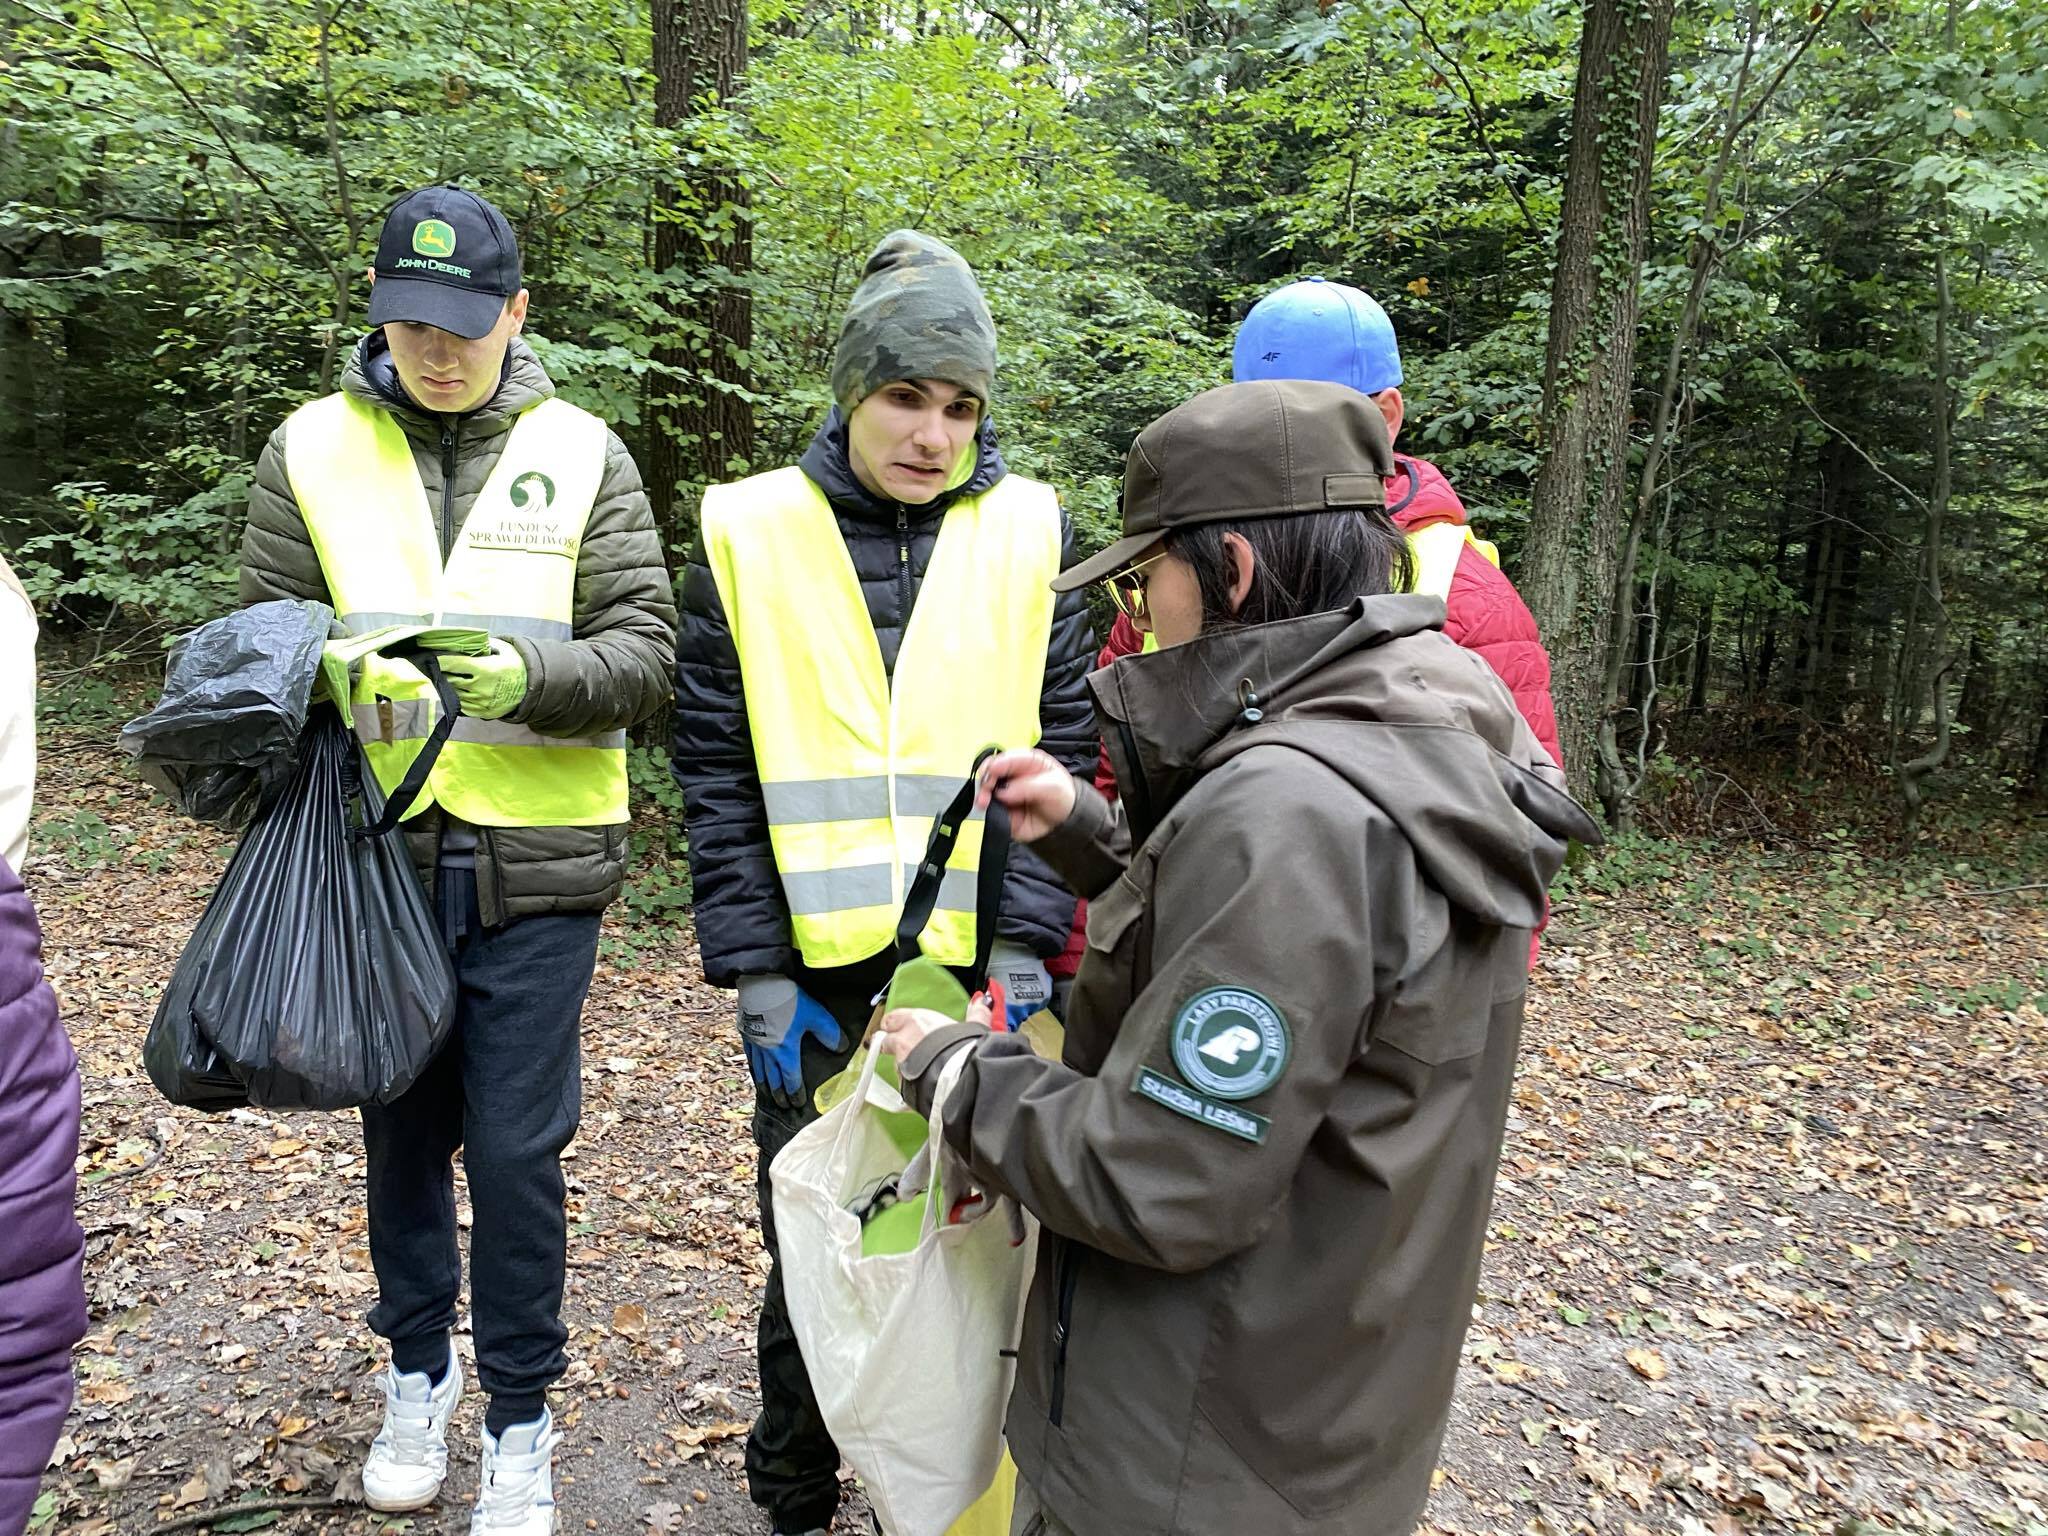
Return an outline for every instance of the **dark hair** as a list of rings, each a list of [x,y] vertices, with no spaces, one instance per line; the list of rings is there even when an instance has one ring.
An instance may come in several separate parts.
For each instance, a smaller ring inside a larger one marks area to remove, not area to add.
[[[1192,568],[1200,587],[1204,632],[1294,618],[1345,608],[1356,596],[1412,590],[1414,564],[1406,541],[1381,508],[1370,507],[1190,525],[1168,531],[1165,548]],[[1225,548],[1225,536],[1235,532],[1247,541],[1255,557],[1252,581],[1241,606],[1233,613],[1230,604],[1232,565]]]

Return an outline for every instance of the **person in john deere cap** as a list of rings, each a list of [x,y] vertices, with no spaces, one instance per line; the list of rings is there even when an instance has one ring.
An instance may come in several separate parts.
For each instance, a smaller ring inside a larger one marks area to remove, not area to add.
[[[996,365],[996,331],[973,271],[948,245],[904,229],[876,247],[844,319],[830,376],[836,404],[798,465],[706,491],[700,544],[686,569],[677,669],[674,771],[685,797],[698,943],[707,980],[738,991],[740,1032],[755,1087],[754,1132],[764,1236],[772,1260],[777,1249],[768,1175],[772,1158],[815,1114],[813,1092],[846,1065],[889,975],[907,874],[920,863],[932,825],[984,747],[1034,745],[1078,769],[1095,751],[1081,682],[1095,648],[1079,593],[1056,599],[1048,584],[1071,556],[1071,532],[1053,489],[1007,471],[989,415]],[[770,1271],[758,1332],[762,1409],[746,1448],[750,1490],[781,1532],[822,1530],[839,1504],[838,1453],[821,1419],[791,1326],[778,1266]],[[1044,959],[1063,945],[1074,899],[1033,855],[1011,854],[990,973],[1018,1018],[1049,1001]],[[965,830],[920,947],[940,964],[972,971],[979,821]]]
[[[1040,1536],[1407,1536],[1428,1499],[1475,1294],[1527,993],[1526,945],[1570,838],[1599,838],[1494,673],[1442,635],[1442,603],[1410,591],[1410,550],[1383,510],[1391,450],[1382,416],[1361,393],[1324,382],[1270,380],[1209,390],[1146,427],[1129,451],[1121,538],[1059,582],[1101,581],[1158,642],[1089,679],[1122,794],[1116,808],[1042,752],[1006,752],[984,766],[981,792],[1092,904],[1060,1062],[1035,1056],[1026,1041],[919,1009],[892,1010],[876,1039],[898,1059],[905,1099],[930,1114],[986,1194],[1013,1197],[1043,1224],[1004,1434],[1019,1471],[1014,1530]]]
[[[495,206],[469,191],[440,185],[409,194],[389,213],[376,250],[369,322],[336,394],[301,407],[272,434],[259,463],[240,559],[242,600],[321,599],[352,635],[396,624],[484,630],[488,651],[439,658],[462,710],[404,829],[433,895],[460,986],[453,1038],[428,1071],[393,1105],[364,1107],[370,1248],[380,1291],[369,1325],[391,1343],[383,1422],[361,1474],[367,1503],[385,1512],[418,1508],[436,1499],[446,1470],[448,1426],[464,1382],[451,1342],[461,1276],[451,1158],[461,1147],[472,1207],[471,1304],[477,1373],[488,1396],[473,1533],[544,1536],[555,1528],[550,1461],[557,1436],[544,1393],[564,1370],[565,1186],[559,1158],[578,1126],[580,1013],[592,977],[601,912],[622,889],[628,813],[625,730],[662,707],[673,656],[674,605],[658,536],[633,458],[601,420],[565,402],[520,334],[528,309],[515,233]],[[387,790],[403,778],[439,713],[429,678],[409,661],[370,656],[355,683],[354,722],[371,768]]]

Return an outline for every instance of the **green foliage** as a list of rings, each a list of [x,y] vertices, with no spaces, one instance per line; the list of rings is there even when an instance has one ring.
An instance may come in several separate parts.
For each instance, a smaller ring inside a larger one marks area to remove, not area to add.
[[[745,355],[757,470],[793,459],[824,415],[839,314],[877,237],[908,223],[956,242],[981,272],[1002,336],[995,417],[1011,464],[1058,486],[1087,548],[1114,534],[1122,453],[1145,421],[1227,376],[1230,332],[1246,304],[1294,275],[1325,273],[1376,293],[1404,338],[1405,448],[1439,461],[1516,571],[1537,458],[1548,297],[1579,39],[1575,0],[1180,0],[1113,7],[1067,0],[1025,12],[756,0],[748,71],[734,102],[698,97],[680,124],[657,126],[650,9],[633,0],[454,8],[413,0],[303,6],[282,0],[7,0],[0,105],[0,537],[57,628],[183,627],[229,604],[251,462],[291,407],[334,383],[364,325],[364,266],[388,202],[425,180],[461,180],[505,207],[523,243],[534,346],[569,397],[606,415],[646,463],[662,398],[702,387],[711,298],[728,285],[751,296],[754,335]],[[1880,764],[1929,735],[1932,673],[1943,663],[1975,755],[2017,787],[2035,760],[2048,686],[2048,389],[2048,10],[1901,0],[1851,11],[1714,0],[1680,9],[1643,265],[1637,456],[1701,249],[1711,266],[1674,386],[1672,451],[1648,505],[1640,577],[1659,628],[1624,637],[1626,692],[1659,696],[1642,760],[1661,760],[1670,710],[1700,704],[1699,730],[1796,716],[1800,743],[1831,734]],[[1953,657],[1935,657],[1915,572],[1933,480],[1934,260],[1951,273],[1956,439],[1943,600]],[[671,218],[702,242],[746,223],[753,257],[746,271],[654,270],[655,226]],[[638,900],[659,921],[686,902],[671,832],[651,832]],[[1738,80],[1746,112],[1715,204],[1707,183]],[[1680,764],[1654,782],[1691,794]],[[745,207],[706,190],[737,182]]]
[[[681,793],[669,770],[666,750],[633,745],[628,751],[628,776],[636,812],[626,886],[620,908],[604,939],[607,958],[616,964],[631,965],[642,951],[672,945],[677,932],[687,924],[691,894]]]
[[[216,615],[232,603],[236,582],[233,558],[219,550],[220,532],[246,502],[248,477],[237,473],[175,505],[162,507],[149,495],[113,491],[103,484],[66,483],[53,488],[55,529],[25,539],[13,564],[32,600],[42,603],[114,608],[173,626],[192,626]]]
[[[1687,871],[1692,852],[1681,843],[1636,832],[1618,835],[1602,847],[1572,862],[1553,884],[1553,894],[1560,900],[1588,896],[1604,899],[1630,890],[1672,882]]]
[[[67,819],[53,819],[39,824],[35,832],[38,849],[60,859],[80,871],[100,868],[117,861],[121,854],[121,844],[115,832],[103,818],[89,808],[80,808]]]

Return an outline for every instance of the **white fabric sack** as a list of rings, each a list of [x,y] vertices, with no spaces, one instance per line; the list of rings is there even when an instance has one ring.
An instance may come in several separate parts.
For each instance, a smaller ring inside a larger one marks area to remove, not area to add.
[[[19,876],[23,869],[35,786],[37,749],[35,729],[37,620],[33,608],[12,569],[0,558],[0,853]]]
[[[910,1112],[897,1091],[876,1075],[881,1051],[869,1050],[855,1091],[798,1134],[772,1162],[770,1173],[787,1304],[823,1418],[889,1536],[940,1536],[989,1487],[997,1470],[1022,1308],[1036,1250],[1036,1222],[1029,1222],[1024,1243],[1013,1244],[1008,1221],[988,1219],[941,1225],[939,1216],[968,1191],[949,1188],[926,1200],[921,1241],[910,1253],[862,1256],[861,1221],[848,1207],[907,1162],[883,1127],[882,1114]],[[957,1054],[941,1079],[935,1104],[943,1104],[964,1063]],[[943,1136],[936,1109],[927,1128],[932,1142]],[[934,1160],[949,1176],[960,1164],[943,1156]]]

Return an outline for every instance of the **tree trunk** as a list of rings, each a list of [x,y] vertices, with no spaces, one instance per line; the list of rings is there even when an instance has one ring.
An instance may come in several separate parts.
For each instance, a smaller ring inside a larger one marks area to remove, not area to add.
[[[1629,501],[1628,447],[1641,260],[1648,223],[1648,196],[1675,0],[1587,0],[1553,287],[1542,405],[1544,457],[1534,485],[1524,590],[1552,653],[1560,732],[1573,787],[1585,799],[1591,786],[1624,509]]]
[[[1651,672],[1641,635],[1656,629],[1636,622],[1637,565],[1651,506],[1658,493],[1674,432],[1674,417],[1688,378],[1691,346],[1710,278],[1721,255],[1717,234],[1722,184],[1742,127],[1749,74],[1761,28],[1761,8],[1750,5],[1745,46],[1725,113],[1718,151],[1709,178],[1692,250],[1689,290],[1671,338],[1649,437],[1617,566],[1607,656],[1599,708],[1600,794],[1616,827],[1631,825],[1634,807],[1621,803],[1641,776],[1624,773],[1610,721],[1623,704],[1620,694],[1632,629],[1636,632],[1634,669],[1627,704],[1632,711],[1641,710],[1640,680]]]
[[[35,441],[39,391],[48,385],[31,354],[36,344],[27,318],[0,303],[0,504],[41,491],[47,483]],[[22,226],[0,221],[0,282],[21,276],[27,254],[37,237]],[[0,121],[0,184],[17,197],[24,183],[19,174],[20,126],[12,117]],[[12,23],[0,23],[0,66],[13,71],[20,57],[14,45]]]
[[[746,356],[752,342],[751,299],[745,283],[752,266],[747,191],[734,175],[716,169],[661,179],[657,195],[654,261],[669,322],[655,353],[656,369],[651,379],[648,484],[657,526],[663,530],[672,563],[679,565],[694,537],[696,493],[700,487],[751,465],[754,427]],[[731,99],[747,64],[747,0],[655,0],[652,13],[657,127],[673,130],[706,103],[721,107]]]
[[[1777,608],[1765,607],[1763,613],[1763,635],[1759,645],[1758,661],[1750,686],[1751,707],[1760,706],[1767,701],[1778,653],[1782,614]],[[1781,519],[1770,569],[1775,574],[1782,575],[1790,544],[1790,519],[1792,515],[1792,492],[1788,487],[1780,515]]]
[[[2041,689],[2035,742],[2030,759],[2027,777],[2028,787],[2036,794],[2048,796],[2048,682],[2044,682]]]
[[[0,501],[29,495],[44,488],[41,459],[35,448],[39,389],[48,387],[48,376],[41,377],[32,357],[35,341],[27,320],[0,304]],[[0,225],[0,282],[18,277],[22,264],[14,246],[15,240],[23,238],[18,230]]]
[[[1934,403],[1933,424],[1934,489],[1927,505],[1919,587],[1934,618],[1927,653],[1933,660],[1932,688],[1936,735],[1926,752],[1907,762],[1894,761],[1902,805],[1901,840],[1908,847],[1917,836],[1926,780],[1945,763],[1951,744],[1952,725],[1948,682],[1956,660],[1949,652],[1950,621],[1943,590],[1944,526],[1952,494],[1952,445],[1956,400],[1951,379],[1950,331],[1952,302],[1944,242],[1948,232],[1944,222],[1937,225],[1934,264],[1936,282]]]
[[[1711,674],[1711,657],[1716,617],[1716,599],[1709,595],[1701,602],[1696,619],[1693,647],[1691,676],[1686,709],[1687,716],[1697,716],[1705,712],[1708,703]]]
[[[1814,676],[1819,648],[1820,627],[1825,621],[1827,602],[1827,576],[1835,528],[1833,518],[1823,515],[1807,528],[1800,594],[1803,611],[1794,659],[1794,704],[1802,713],[1811,712],[1814,699]],[[1824,491],[1822,508],[1828,504]]]
[[[1957,708],[1957,720],[1995,752],[1999,744],[1999,736],[1993,725],[1997,718],[1998,677],[1993,657],[1987,652],[1981,631],[1973,631],[1970,638]]]

